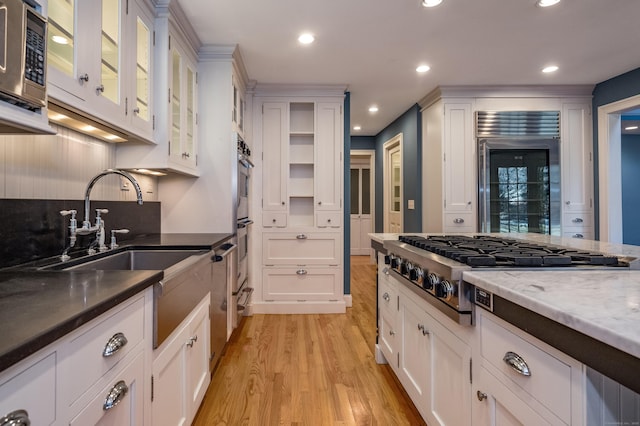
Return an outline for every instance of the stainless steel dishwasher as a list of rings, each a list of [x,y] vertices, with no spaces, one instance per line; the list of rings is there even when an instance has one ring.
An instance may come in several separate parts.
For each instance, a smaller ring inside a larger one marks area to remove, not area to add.
[[[228,290],[232,284],[232,280],[236,279],[236,267],[237,245],[230,243],[225,243],[214,249],[214,253],[211,258],[212,264],[211,293],[210,318],[210,341],[211,345],[210,360],[210,372],[213,372],[220,358],[227,340],[228,319],[227,308],[230,301],[227,300],[228,294]]]

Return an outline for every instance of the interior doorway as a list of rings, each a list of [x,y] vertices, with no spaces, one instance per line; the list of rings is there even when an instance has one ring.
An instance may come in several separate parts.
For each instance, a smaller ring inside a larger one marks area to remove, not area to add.
[[[637,109],[640,105],[640,95],[632,97],[598,107],[598,157],[599,209],[599,240],[604,242],[623,243],[622,178],[621,172],[622,167],[621,152],[621,117],[623,113]]]
[[[383,185],[384,189],[383,194],[383,232],[388,233],[401,233],[403,229],[403,170],[402,166],[403,162],[402,153],[402,132],[384,143],[383,148],[384,155],[383,162]]]
[[[351,244],[350,251],[351,255],[370,255],[372,250],[370,240],[368,234],[374,231],[373,224],[375,223],[374,216],[375,195],[374,186],[374,177],[375,151],[371,150],[352,150],[350,154],[350,178],[351,182],[350,193],[350,202],[351,206],[350,219],[351,225],[350,238]]]

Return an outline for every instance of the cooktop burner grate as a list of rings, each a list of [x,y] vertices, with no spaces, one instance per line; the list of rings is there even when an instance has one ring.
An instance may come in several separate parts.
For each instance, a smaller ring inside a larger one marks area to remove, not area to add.
[[[602,254],[571,249],[566,247],[533,243],[514,239],[483,235],[470,237],[457,235],[425,236],[399,236],[400,241],[416,247],[463,263],[473,267],[565,267],[588,266],[627,266],[620,264],[617,257]]]

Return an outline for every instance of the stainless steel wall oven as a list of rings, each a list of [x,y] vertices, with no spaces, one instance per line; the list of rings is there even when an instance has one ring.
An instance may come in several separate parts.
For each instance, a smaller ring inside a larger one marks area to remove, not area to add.
[[[238,249],[237,274],[237,278],[232,289],[232,299],[231,303],[233,327],[237,327],[245,309],[248,305],[253,288],[249,287],[249,252],[250,226],[253,222],[249,216],[249,206],[250,180],[251,170],[254,166],[250,159],[251,151],[242,138],[237,133],[233,135],[237,145],[238,156],[237,173],[237,196],[236,217],[237,221],[236,236]]]

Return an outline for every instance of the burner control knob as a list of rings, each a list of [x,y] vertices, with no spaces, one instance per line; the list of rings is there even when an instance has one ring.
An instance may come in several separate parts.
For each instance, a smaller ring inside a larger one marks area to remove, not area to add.
[[[429,273],[425,284],[425,288],[429,290],[434,289],[440,282],[440,278],[437,274],[433,273]]]
[[[398,269],[399,268],[402,261],[402,259],[394,255],[391,255],[390,258],[390,262],[391,268],[396,269]]]
[[[384,262],[386,265],[390,265],[391,263],[391,256],[389,255],[385,255],[384,258]]]
[[[406,262],[401,265],[401,274],[406,276],[410,276],[410,275],[413,270],[413,264],[409,262]]]
[[[424,274],[423,269],[417,266],[410,272],[410,278],[411,280],[416,282],[417,284],[421,286],[424,278]]]
[[[450,281],[446,280],[442,280],[440,284],[436,288],[436,296],[445,300],[446,301],[450,301],[455,295],[455,287]]]

